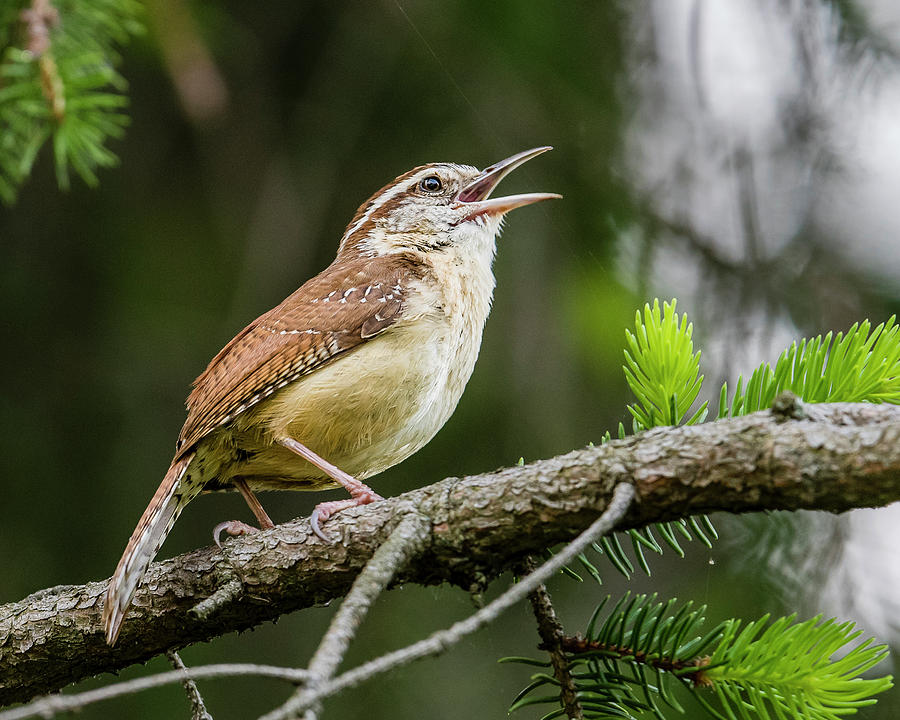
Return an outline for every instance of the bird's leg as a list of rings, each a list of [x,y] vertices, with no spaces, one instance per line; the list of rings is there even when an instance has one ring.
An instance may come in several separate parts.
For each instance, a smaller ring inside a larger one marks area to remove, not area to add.
[[[319,456],[301,443],[289,437],[282,437],[277,439],[278,443],[301,456],[345,488],[350,494],[352,498],[346,500],[325,502],[316,506],[310,518],[310,523],[315,534],[325,541],[330,542],[320,529],[320,523],[324,522],[335,513],[348,508],[367,504],[384,499],[369,487]]]
[[[258,499],[244,479],[239,478],[232,481],[243,497],[256,518],[261,529],[266,530],[274,528],[274,523],[268,515]]]
[[[244,479],[232,479],[232,484],[238,489],[255,516],[262,530],[271,529],[275,526],[258,499]],[[220,534],[225,531],[228,535],[235,536],[257,532],[257,528],[237,520],[230,520],[217,524],[213,530],[213,537],[217,546],[221,547]]]

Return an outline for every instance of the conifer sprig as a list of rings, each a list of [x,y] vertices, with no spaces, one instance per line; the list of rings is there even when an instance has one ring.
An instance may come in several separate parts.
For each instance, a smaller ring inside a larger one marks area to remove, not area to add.
[[[692,339],[693,327],[685,315],[676,313],[676,300],[661,305],[656,299],[652,306],[645,305],[643,313],[636,311],[634,331],[626,329],[626,342],[624,372],[628,383],[639,402],[628,406],[634,432],[665,425],[692,425],[703,421],[707,415],[708,401],[702,402],[693,413],[687,415],[695,404],[704,380],[699,370],[701,351],[695,353]],[[696,539],[709,548],[717,537],[717,532],[707,516],[689,518],[628,531],[637,563],[646,574],[651,574],[645,550],[661,554],[665,544],[681,556],[685,555],[682,543]],[[615,568],[629,579],[635,568],[618,537],[612,534],[594,545],[594,549],[608,558]],[[600,573],[585,555],[578,557],[585,570],[599,582]],[[626,437],[624,425],[619,423],[618,434],[619,439]],[[608,432],[601,442],[609,442],[612,438]],[[654,527],[663,543],[654,536]]]
[[[887,649],[867,641],[854,645],[860,634],[851,624],[816,618],[796,624],[792,615],[767,625],[768,615],[743,627],[735,618],[703,633],[704,609],[626,594],[601,623],[599,619],[607,601],[599,605],[583,637],[569,638],[562,644],[577,684],[577,696],[587,718],[639,720],[650,717],[665,720],[685,713],[672,690],[680,686],[689,691],[709,716],[718,720],[836,720],[876,701],[874,696],[893,686],[890,677],[864,678],[860,676],[886,657]],[[729,404],[727,385],[721,388],[718,418],[741,415],[768,408],[779,393],[788,389],[806,402],[900,402],[900,330],[893,317],[873,329],[868,320],[855,324],[845,333],[829,334],[794,343],[783,352],[773,368],[766,362],[753,372],[745,386],[741,377]],[[626,330],[625,377],[638,401],[629,407],[635,432],[660,425],[694,424],[706,418],[707,400],[691,413],[700,396],[703,378],[699,371],[700,351],[694,352],[691,323],[677,313],[675,300],[660,307],[658,299],[636,314],[634,332]],[[554,708],[543,719],[563,716],[557,679],[540,671],[514,701],[511,710],[530,705],[549,705]],[[662,540],[683,555],[679,540],[697,538],[708,545],[717,535],[706,517],[655,525]],[[593,547],[629,578],[635,567],[616,536],[606,536]],[[662,552],[663,546],[649,529],[629,531],[637,562],[650,574],[644,551]],[[583,554],[581,564],[599,583],[601,571]],[[540,661],[523,658],[507,659],[539,666]],[[625,427],[620,423],[617,437],[625,438]],[[609,432],[601,442],[613,441]]]
[[[609,597],[597,608],[583,636],[566,638],[562,646],[576,682],[576,692],[586,718],[639,720],[649,717],[668,720],[687,714],[675,691],[678,686],[686,690],[707,713],[718,720],[836,720],[876,701],[874,696],[892,687],[891,676],[865,679],[860,676],[885,658],[889,650],[868,640],[854,645],[861,633],[852,625],[818,617],[796,624],[794,616],[783,617],[768,625],[768,615],[743,627],[738,619],[729,619],[705,631],[705,607],[696,607],[690,602],[680,605],[674,599],[661,603],[653,596],[625,594],[602,621],[600,617]],[[531,705],[560,705],[557,680],[546,672],[538,672],[513,702],[510,711]],[[519,662],[540,666],[541,662],[527,658],[505,658],[504,662]],[[558,708],[543,717],[559,717]]]
[[[122,137],[129,118],[122,112],[128,101],[123,92],[127,84],[116,68],[120,61],[117,48],[142,29],[138,20],[142,7],[135,0],[33,0],[30,5],[20,2],[8,5],[0,16],[0,200],[7,204],[14,202],[19,188],[28,176],[42,147],[49,142],[52,146],[57,182],[61,188],[68,188],[70,168],[90,186],[97,185],[97,169],[115,165],[118,159],[108,147],[110,139]]]
[[[721,389],[718,418],[743,415],[770,407],[775,397],[784,390],[789,390],[806,402],[814,403],[835,402],[864,402],[900,404],[900,331],[894,315],[873,330],[868,320],[853,325],[847,332],[829,333],[794,343],[781,354],[773,370],[767,362],[755,369],[744,388],[742,376],[738,379],[734,395],[729,406],[727,384]]]

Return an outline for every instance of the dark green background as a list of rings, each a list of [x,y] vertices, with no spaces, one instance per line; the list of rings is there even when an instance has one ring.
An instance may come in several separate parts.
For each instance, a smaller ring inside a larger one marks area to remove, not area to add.
[[[789,326],[789,337],[842,328],[865,316],[880,321],[898,308],[898,278],[869,276],[834,253],[833,230],[813,216],[761,257],[735,223],[737,254],[700,242],[726,240],[717,230],[676,227],[685,218],[666,211],[697,178],[690,166],[675,172],[660,159],[659,182],[651,186],[634,171],[659,159],[632,134],[687,91],[647,81],[665,69],[648,18],[665,23],[665,3],[561,2],[239,2],[193,3],[149,2],[146,33],[125,50],[123,72],[130,84],[132,127],[115,147],[122,167],[102,173],[100,189],[56,190],[46,153],[14,208],[0,209],[0,300],[3,314],[0,541],[0,601],[12,601],[43,587],[106,578],[169,462],[190,382],[233,334],[329,263],[345,225],[361,202],[397,174],[426,161],[457,161],[482,166],[537,144],[557,147],[504,181],[503,192],[553,191],[566,199],[513,212],[499,243],[496,295],[479,362],[457,412],[428,447],[371,483],[387,496],[440,479],[552,455],[586,444],[626,419],[629,396],[620,367],[625,328],[646,300],[677,296],[694,321],[712,399],[725,370],[731,380],[760,359],[777,357],[751,338]],[[500,718],[528,677],[526,668],[495,663],[503,655],[535,654],[536,636],[524,604],[444,656],[394,673],[326,703],[327,718]],[[710,618],[817,609],[815,579],[793,578],[811,597],[778,591],[782,574],[767,579],[766,523],[717,518],[724,539],[711,552],[693,543],[682,562],[671,553],[654,561],[652,582],[640,575],[627,587],[710,603]],[[418,639],[472,612],[468,597],[457,589],[405,587],[384,595],[367,621],[344,667]],[[303,666],[334,610],[321,607],[183,652],[185,662],[242,661]],[[285,685],[250,679],[206,682],[201,686],[215,719],[256,717],[288,695]],[[206,544],[217,521],[250,515],[238,495],[200,498],[187,509],[161,552],[169,556]],[[627,584],[603,561],[606,587],[559,578],[550,587],[568,630],[582,630],[601,593],[620,593]],[[80,717],[188,717],[182,690],[175,686],[86,710]],[[802,166],[809,146],[838,155],[829,138],[798,132],[770,145],[757,138],[744,150]],[[279,493],[262,499],[276,522],[307,514],[314,503],[338,494]],[[771,520],[790,529],[778,542],[811,544],[807,554],[829,557],[835,541],[803,538],[804,523]],[[894,718],[900,706],[894,691],[861,718]],[[666,252],[676,253],[696,274],[670,273]],[[209,94],[210,74],[221,79],[224,95]],[[677,147],[684,125],[662,131]],[[160,659],[121,677],[165,668]],[[702,114],[702,99],[686,99],[684,107]],[[864,53],[844,58],[845,67],[864,62]],[[722,146],[711,134],[709,153]]]

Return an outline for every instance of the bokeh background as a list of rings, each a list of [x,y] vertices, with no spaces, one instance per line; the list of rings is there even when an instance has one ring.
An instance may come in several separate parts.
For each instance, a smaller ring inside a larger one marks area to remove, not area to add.
[[[0,422],[0,602],[14,601],[42,587],[106,578],[169,462],[190,381],[233,334],[330,262],[345,225],[361,201],[396,175],[422,162],[450,160],[483,166],[525,148],[551,143],[556,148],[505,180],[503,192],[555,191],[566,199],[513,212],[499,246],[495,303],[475,373],[454,417],[427,448],[372,483],[388,496],[440,479],[564,452],[598,439],[627,415],[628,393],[621,370],[624,330],[644,301],[676,297],[692,319],[713,406],[719,384],[772,359],[794,338],[842,328],[867,317],[878,323],[900,309],[900,15],[894,0],[711,0],[569,1],[190,2],[151,0],[146,3],[146,33],[123,50],[133,124],[115,148],[122,166],[102,173],[100,189],[58,192],[46,154],[14,207],[0,209],[0,304],[3,320]],[[605,588],[558,578],[550,587],[568,630],[582,630],[601,593],[646,589],[710,604],[710,618],[816,611],[857,620],[865,631],[900,648],[897,507],[834,517],[808,513],[715,519],[723,538],[711,551],[692,543],[683,561],[670,553],[652,561],[653,577],[626,582],[605,565]],[[495,663],[503,655],[536,654],[537,638],[525,605],[446,655],[396,672],[327,703],[328,718],[498,718],[527,681],[527,669]],[[472,612],[469,598],[459,589],[406,587],[385,594],[368,620],[344,667],[417,639]],[[317,608],[183,652],[188,665],[220,660],[305,665],[334,609]],[[285,698],[290,688],[263,680],[208,681],[201,687],[216,720],[254,717]],[[200,498],[187,509],[162,551],[167,556],[205,545],[215,522],[249,514],[237,495]],[[80,717],[187,718],[184,694],[175,686],[88,709]],[[280,493],[263,499],[276,522],[305,515],[325,494]],[[900,715],[898,693],[893,691],[859,717],[888,719]],[[122,677],[165,668],[159,659]]]

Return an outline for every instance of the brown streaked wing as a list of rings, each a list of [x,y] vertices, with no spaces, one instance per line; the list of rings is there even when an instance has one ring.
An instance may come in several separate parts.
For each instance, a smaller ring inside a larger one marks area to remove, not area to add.
[[[384,331],[403,316],[404,300],[408,297],[410,280],[418,276],[413,264],[401,254],[377,258],[363,258],[331,265],[296,291],[279,305],[258,318],[236,335],[213,359],[196,381],[187,401],[188,415],[176,446],[177,455],[183,454],[207,434],[294,380],[312,371],[339,354],[356,347]]]

